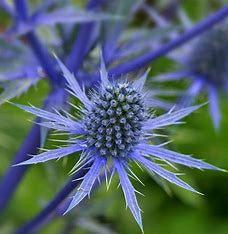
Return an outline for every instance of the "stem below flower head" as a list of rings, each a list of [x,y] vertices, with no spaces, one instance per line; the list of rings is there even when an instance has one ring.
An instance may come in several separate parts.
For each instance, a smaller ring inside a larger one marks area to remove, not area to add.
[[[66,198],[80,183],[80,181],[76,179],[83,177],[89,170],[89,165],[86,165],[85,168],[80,169],[77,173],[75,173],[60,191],[54,198],[40,213],[19,229],[14,233],[17,234],[21,234],[30,233],[35,229],[41,225],[48,217],[48,216],[52,214],[55,210]]]
[[[26,230],[26,231],[30,231],[39,230],[45,225],[49,223],[54,219],[63,215],[67,210],[73,198],[71,199],[67,199],[68,195],[74,190],[73,187],[69,188],[69,193],[66,193],[65,200],[63,196],[62,199],[62,203],[59,194],[63,192],[64,189],[66,192],[66,187],[68,183],[74,179],[72,177],[67,184],[60,191],[57,196],[59,196],[59,203],[57,207],[56,205],[56,208],[50,209],[51,208],[50,204],[53,204],[54,201],[57,197],[54,198],[42,211],[26,224],[21,227],[16,233],[16,234],[20,234],[21,229],[21,233]],[[99,185],[105,181],[106,177],[106,176],[110,175],[109,171],[107,175],[103,174],[99,180],[96,180],[93,186],[91,193],[98,188]],[[76,212],[87,207],[87,204],[85,203],[87,199],[85,197],[77,207],[77,211]],[[44,214],[44,210],[46,210],[49,206],[49,212],[45,213],[45,215],[41,215],[41,213]],[[83,204],[84,205],[86,206],[84,208]],[[75,232],[75,227],[74,230]]]
[[[28,166],[23,166],[19,167],[9,167],[7,171],[5,173],[0,182],[0,213],[2,213],[7,205],[8,202],[11,198],[13,193],[16,189],[17,186],[20,182],[23,176],[26,172],[28,168]],[[29,159],[28,153],[29,154],[36,154],[37,152],[37,147],[39,147],[40,143],[40,126],[38,125],[33,125],[33,126],[21,147],[17,154],[12,162],[12,166],[22,161]]]
[[[29,167],[30,166],[22,166],[14,167],[10,166],[2,178],[0,182],[0,213],[2,213],[7,205],[18,185]],[[12,165],[18,164],[18,163],[26,160],[30,158],[29,155],[34,155],[38,152],[38,147],[40,147],[40,138],[41,140],[40,131],[40,127],[38,124],[34,124],[17,154],[15,156],[11,164]],[[47,98],[44,103],[44,109],[51,108],[49,107],[54,108],[53,103],[57,103],[56,104],[64,102],[64,101],[66,97],[62,91],[61,89],[55,89],[51,92]],[[40,121],[40,119],[36,119],[36,123]]]

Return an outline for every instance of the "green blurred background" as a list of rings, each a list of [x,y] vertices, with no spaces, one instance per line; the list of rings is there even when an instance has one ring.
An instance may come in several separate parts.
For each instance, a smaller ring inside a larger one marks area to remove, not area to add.
[[[197,195],[172,185],[168,184],[171,192],[167,193],[153,181],[147,173],[137,173],[145,185],[144,187],[133,181],[134,187],[146,196],[138,196],[139,205],[143,211],[144,233],[157,234],[228,234],[228,174],[220,172],[200,171],[181,167],[180,171],[186,173],[182,178],[205,195],[203,196]],[[121,189],[117,189],[118,182],[116,176],[112,185],[108,191],[103,185],[94,193],[89,200],[66,216],[56,218],[41,229],[38,233],[44,234],[65,233],[73,234],[100,233],[141,233],[129,210],[125,209],[124,197]],[[72,156],[65,160],[53,161],[40,165],[33,165],[21,183],[4,215],[0,216],[0,234],[8,234],[39,212],[58,191],[69,178],[68,173],[76,159]],[[169,147],[179,152],[193,155],[217,166],[228,170],[228,97],[221,95],[222,122],[220,132],[215,133],[208,111],[208,106],[205,106],[186,119],[186,124],[168,128],[169,138],[173,140]],[[9,104],[4,104],[0,109],[0,174],[2,175],[22,142],[32,123],[26,119],[33,120],[32,116],[17,109]],[[216,0],[183,0],[182,5],[193,21],[197,21],[228,2]],[[29,102],[36,106],[40,106],[48,92],[49,88],[47,82],[43,80],[21,97],[12,101],[27,104]],[[164,72],[170,65],[168,60],[160,59],[152,65],[152,74]],[[150,3],[162,7],[163,1],[157,0]],[[201,96],[199,102],[205,102],[205,98]],[[4,19],[0,24],[4,27]],[[4,14],[0,13],[1,20]]]

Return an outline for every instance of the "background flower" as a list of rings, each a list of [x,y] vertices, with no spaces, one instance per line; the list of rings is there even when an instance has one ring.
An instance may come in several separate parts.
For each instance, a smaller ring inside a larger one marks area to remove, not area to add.
[[[227,49],[228,51],[227,42],[227,22],[224,22],[214,27],[207,32],[184,47],[170,54],[169,57],[180,65],[180,70],[178,71],[167,73],[157,77],[155,80],[160,82],[169,81],[178,81],[183,79],[190,80],[190,84],[182,98],[178,102],[180,107],[188,106],[191,105],[200,94],[206,93],[209,102],[210,112],[213,122],[215,128],[218,129],[220,125],[221,117],[219,105],[219,95],[222,92],[227,92]],[[185,20],[188,22],[183,21],[185,28],[192,24],[190,19],[185,15]],[[186,14],[181,10],[182,14]]]

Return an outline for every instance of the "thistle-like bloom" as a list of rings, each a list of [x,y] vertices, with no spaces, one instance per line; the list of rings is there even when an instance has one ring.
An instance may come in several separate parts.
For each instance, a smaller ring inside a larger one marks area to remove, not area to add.
[[[227,80],[228,72],[228,45],[227,41],[228,37],[228,26],[226,22],[217,26],[213,28],[191,44],[187,46],[181,50],[174,53],[170,56],[175,59],[174,60],[183,65],[184,69],[183,71],[161,75],[156,79],[160,81],[185,79],[187,76],[192,78],[190,87],[188,89],[185,96],[180,102],[180,106],[186,106],[190,105],[197,97],[200,93],[206,91],[207,93],[210,105],[210,111],[213,121],[215,128],[218,129],[220,124],[221,116],[219,108],[219,104],[218,95],[220,91],[227,92],[228,90],[228,78]]]
[[[81,110],[82,116],[80,120],[68,113],[62,114],[58,112],[53,113],[32,107],[16,104],[19,108],[45,119],[41,124],[49,128],[65,132],[69,135],[70,139],[65,141],[71,145],[47,151],[35,156],[30,159],[19,164],[19,165],[34,164],[44,162],[53,159],[58,159],[77,152],[82,152],[79,160],[73,170],[73,171],[86,165],[90,167],[88,173],[82,178],[82,182],[71,202],[66,212],[70,211],[74,207],[86,197],[89,193],[102,170],[106,176],[111,172],[110,179],[106,178],[108,186],[115,172],[119,175],[120,183],[123,190],[126,202],[139,226],[143,229],[140,209],[138,205],[135,193],[136,192],[129,179],[128,172],[137,179],[138,178],[129,167],[129,163],[134,162],[141,165],[147,170],[185,189],[195,192],[197,191],[179,178],[176,174],[165,169],[158,164],[155,160],[160,160],[164,162],[181,164],[190,167],[204,169],[220,170],[218,168],[189,156],[178,153],[162,148],[162,145],[152,145],[151,140],[154,130],[166,126],[181,123],[178,121],[200,107],[198,106],[189,107],[162,115],[158,117],[150,116],[147,104],[146,95],[143,89],[144,83],[146,79],[146,74],[139,79],[131,83],[127,81],[117,82],[110,82],[107,75],[103,61],[101,61],[101,72],[100,70],[101,81],[100,86],[96,90],[92,90],[88,96],[85,93],[80,87],[75,78],[60,61],[58,61],[69,86],[70,93],[81,101],[84,106]]]

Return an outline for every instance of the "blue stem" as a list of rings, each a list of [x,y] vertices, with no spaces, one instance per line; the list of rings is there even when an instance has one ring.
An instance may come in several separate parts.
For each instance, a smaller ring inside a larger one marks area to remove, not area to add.
[[[210,29],[211,27],[225,19],[228,15],[228,5],[211,15],[197,24],[191,29],[187,31],[181,35],[155,50],[148,52],[141,56],[123,64],[117,66],[113,68],[108,71],[109,76],[113,79],[126,74],[130,72],[136,71],[146,66],[154,60],[166,54],[196,37],[197,36]],[[81,80],[85,80],[87,85],[94,85],[100,77],[98,73],[92,75],[88,74],[77,77]]]
[[[53,212],[47,213],[46,214],[42,216],[42,223],[37,221],[35,222],[35,218],[36,220],[39,219],[40,221],[39,215],[40,217],[40,214],[36,216],[31,220],[33,220],[33,224],[36,223],[37,224],[32,226],[33,230],[39,230],[43,227],[42,226],[49,224],[53,219],[62,217],[67,210],[73,198],[68,198],[70,199],[65,199],[62,203],[57,205],[55,208],[53,206]],[[106,177],[104,173],[99,180],[100,181],[96,180],[93,186],[91,193],[92,193],[105,181]],[[78,212],[79,213],[82,209],[86,209],[88,207],[86,203],[87,199],[86,196],[80,203],[77,207],[76,212],[77,213]],[[56,196],[49,204],[53,203],[56,198]],[[71,188],[69,186],[69,195],[70,193]],[[62,190],[61,190],[62,192],[64,188],[66,188],[67,183]],[[32,222],[30,221],[31,222],[27,223],[27,227],[29,226],[28,224]],[[111,174],[109,172],[107,176]],[[66,197],[68,197],[68,194],[66,194]],[[25,228],[25,225],[22,226]],[[47,207],[43,209],[47,209]],[[70,183],[70,182],[71,181],[67,182]],[[44,211],[45,210],[41,211],[44,212]],[[72,177],[71,180],[72,182]],[[75,232],[75,227],[74,230]]]
[[[114,68],[109,71],[109,75],[112,77],[116,77],[125,74],[129,72],[135,71],[147,65],[154,60],[168,53],[178,47],[182,45],[195,37],[209,29],[214,25],[220,22],[225,19],[228,15],[228,5],[226,5],[226,6],[215,13],[215,14],[211,15],[197,24],[191,29],[187,31],[178,37],[176,38],[154,51],[149,52],[131,61],[124,64],[118,66]]]
[[[85,26],[80,28],[78,36],[76,42],[73,47],[70,54],[67,59],[66,61],[66,65],[67,63],[69,69],[74,71],[76,73],[80,67],[82,63],[84,58],[86,55],[87,51],[85,50],[83,45],[88,45],[91,37],[90,36],[94,28],[95,23],[87,23]]]
[[[27,21],[29,16],[28,15],[28,7],[27,0],[14,0],[14,4],[16,12],[16,15],[20,21],[24,22]]]
[[[43,68],[52,84],[55,85],[59,85],[59,84],[61,80],[59,75],[56,70],[53,62],[49,53],[44,47],[37,36],[36,36],[35,32],[30,32],[25,35],[25,36],[34,54]],[[14,0],[15,9],[17,13],[16,15],[19,21],[19,23],[21,22],[25,23],[29,21],[28,8],[27,4],[27,0]]]
[[[2,213],[7,205],[13,194],[21,180],[26,172],[29,166],[13,167],[11,165],[5,173],[1,180],[0,185],[0,213]],[[29,158],[28,154],[36,154],[37,152],[37,147],[39,147],[40,143],[40,129],[39,125],[33,125],[33,126],[21,147],[17,154],[12,162],[12,165],[14,165]]]
[[[65,200],[68,195],[80,184],[80,181],[75,179],[77,179],[83,177],[88,171],[89,164],[88,166],[87,164],[87,168],[83,168],[73,175],[73,176],[65,185],[55,197],[38,215],[33,218],[14,233],[17,234],[22,234],[31,233],[35,229],[40,226],[43,222],[45,222],[49,215],[59,206],[61,202]]]
[[[43,68],[47,75],[53,86],[60,86],[61,82],[61,77],[57,72],[55,68],[54,61],[52,61],[50,54],[46,50],[41,43],[39,39],[34,32],[30,32],[26,34],[26,38],[34,54],[38,60],[40,64]]]
[[[76,73],[77,73],[82,64],[85,57],[88,52],[88,46],[90,43],[91,37],[95,28],[96,24],[97,23],[87,23],[80,27],[78,34],[78,37],[77,37],[72,49],[71,52],[66,60],[66,63],[68,68]],[[93,10],[99,7],[101,3],[105,2],[103,1],[105,0],[99,0],[93,1],[95,0],[90,0],[87,6],[87,9],[93,9]]]
[[[29,167],[30,166],[22,166],[14,167],[10,166],[6,172],[2,177],[0,183],[0,213],[4,213],[3,212],[11,198],[13,194],[23,177]],[[11,164],[12,165],[14,165],[18,163],[26,160],[30,158],[29,155],[33,155],[37,154],[38,148],[39,146],[40,148],[40,127],[38,124],[34,124],[17,154],[15,156]],[[51,92],[47,98],[44,103],[44,109],[51,108],[53,107],[53,103],[62,103],[66,97],[65,96],[61,89],[55,89]],[[36,119],[36,122],[39,122],[39,119]]]

